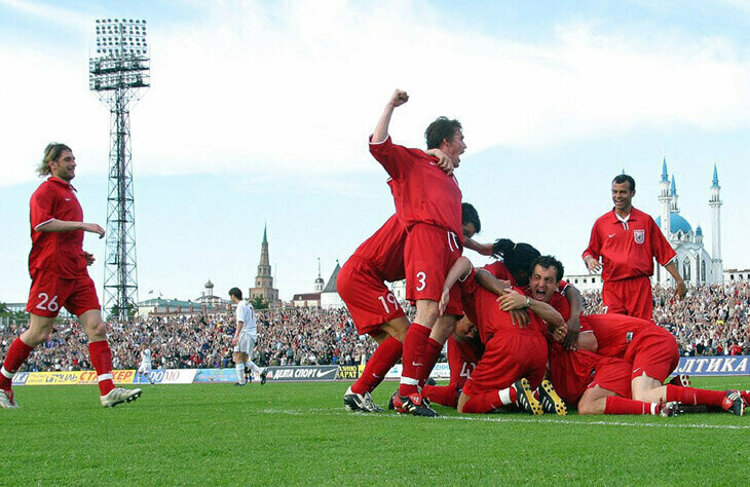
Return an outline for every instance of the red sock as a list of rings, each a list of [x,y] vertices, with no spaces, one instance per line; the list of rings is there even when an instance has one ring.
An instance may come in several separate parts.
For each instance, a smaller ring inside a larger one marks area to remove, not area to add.
[[[397,339],[389,335],[376,349],[365,368],[362,375],[351,387],[352,391],[358,394],[362,394],[373,391],[382,381],[387,373],[396,363],[401,358],[403,349],[402,343]]]
[[[91,361],[96,371],[98,378],[98,385],[102,396],[110,392],[114,387],[112,371],[112,362],[111,353],[107,340],[101,340],[103,341],[91,342],[88,344]]]
[[[418,384],[421,377],[421,369],[423,366],[423,358],[427,340],[429,339],[430,329],[418,323],[412,323],[408,330],[403,343],[403,357],[402,361],[403,365],[402,376],[398,394],[403,397],[418,392]]]
[[[667,402],[672,401],[678,401],[686,405],[701,405],[721,407],[723,400],[726,395],[725,391],[719,391],[698,389],[690,387],[684,387],[666,384],[667,396]]]
[[[12,378],[15,373],[25,361],[28,357],[33,348],[25,343],[18,336],[12,343],[8,350],[6,358],[0,371],[0,389],[10,390],[12,386]]]
[[[463,413],[474,413],[478,414],[489,413],[499,408],[503,405],[496,390],[492,392],[484,393],[474,395],[463,405]]]
[[[456,409],[459,395],[458,389],[454,385],[442,386],[437,386],[425,385],[422,389],[422,393],[423,397],[435,403]]]
[[[648,403],[625,398],[618,396],[607,396],[604,414],[621,415],[643,415],[656,414],[654,406],[654,403]]]
[[[424,386],[424,385],[436,363],[444,346],[432,338],[428,338],[424,349],[422,362],[423,366],[421,371],[422,375],[420,378],[420,386]]]

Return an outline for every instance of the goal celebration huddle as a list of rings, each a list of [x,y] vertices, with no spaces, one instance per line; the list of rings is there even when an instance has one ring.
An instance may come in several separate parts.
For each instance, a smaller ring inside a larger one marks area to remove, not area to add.
[[[389,100],[370,138],[370,153],[386,171],[396,211],[372,236],[360,245],[342,268],[336,285],[360,334],[368,334],[379,344],[360,377],[344,394],[343,402],[349,410],[376,413],[385,409],[374,402],[371,394],[394,365],[402,361],[402,376],[387,406],[400,413],[428,417],[438,416],[431,403],[457,408],[460,413],[491,413],[502,409],[521,410],[533,415],[550,414],[565,415],[572,406],[581,414],[639,414],[673,416],[684,411],[723,411],[742,416],[750,400],[750,391],[726,390],[718,391],[693,388],[687,375],[671,377],[680,360],[677,342],[670,332],[654,323],[651,281],[655,260],[674,278],[676,299],[684,298],[687,290],[674,262],[676,254],[651,217],[632,206],[636,182],[625,173],[614,177],[611,188],[613,207],[593,224],[590,241],[582,256],[590,272],[602,272],[604,315],[584,315],[581,294],[564,280],[564,265],[550,254],[538,251],[531,245],[499,238],[494,244],[479,243],[472,237],[482,229],[479,214],[471,204],[464,202],[455,172],[467,147],[460,122],[442,116],[430,123],[425,132],[426,150],[403,147],[392,142],[388,129],[394,110],[410,100],[406,92],[397,89]],[[447,386],[436,386],[429,376],[447,341],[451,380]],[[417,312],[411,323],[386,283],[406,279],[406,299],[413,303]],[[498,257],[498,261],[476,269],[462,250]]]

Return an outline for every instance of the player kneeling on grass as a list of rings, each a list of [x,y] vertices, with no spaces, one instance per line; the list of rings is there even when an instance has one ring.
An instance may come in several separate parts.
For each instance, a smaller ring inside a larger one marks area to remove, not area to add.
[[[616,314],[580,316],[581,331],[572,350],[566,350],[554,344],[550,346],[550,376],[561,397],[574,404],[579,402],[579,412],[586,414],[647,414],[645,410],[660,412],[660,405],[676,404],[716,406],[738,415],[743,415],[745,404],[739,391],[709,391],[672,384],[663,385],[663,381],[671,374],[679,360],[676,340],[668,331],[647,320]],[[562,279],[564,271],[562,263],[550,256],[543,256],[534,261],[530,274],[530,291],[532,296],[550,304],[566,319],[570,318],[570,309],[566,300],[559,297],[558,284]],[[593,370],[606,384],[598,384],[591,380]],[[624,380],[627,387],[623,386],[623,370],[629,371]],[[591,388],[584,393],[587,384]]]
[[[103,237],[104,229],[97,224],[83,222],[83,212],[70,181],[75,177],[76,161],[71,149],[65,144],[51,143],[46,147],[43,160],[37,172],[41,176],[50,176],[33,194],[30,201],[30,213],[32,248],[29,258],[29,267],[32,283],[26,310],[30,313],[29,327],[11,344],[0,372],[0,408],[17,408],[12,389],[12,378],[34,348],[49,338],[59,311],[63,307],[78,317],[88,338],[91,362],[97,373],[101,404],[107,408],[137,399],[141,394],[141,389],[116,388],[113,383],[111,351],[107,341],[107,327],[101,316],[101,309],[94,285],[86,269],[94,263],[94,255],[84,251],[82,246],[85,232],[91,232]]]
[[[523,296],[516,291],[509,291],[495,278],[487,272],[476,273],[470,261],[462,256],[451,269],[444,285],[440,306],[442,311],[449,300],[450,289],[457,281],[461,282],[462,303],[465,312],[471,322],[476,323],[480,338],[485,347],[484,354],[466,382],[457,404],[458,411],[464,413],[486,413],[493,412],[504,406],[514,405],[520,409],[534,415],[541,415],[545,411],[542,405],[533,392],[543,382],[547,360],[547,345],[544,335],[545,326],[544,321],[550,322],[564,330],[565,324],[560,314],[547,304],[523,297],[526,307],[528,323],[521,323],[515,320],[507,310],[499,309],[498,294],[513,293]],[[547,390],[553,392],[551,385]]]
[[[235,287],[229,290],[229,295],[232,303],[236,305],[236,325],[234,337],[231,342],[234,347],[233,356],[238,378],[237,386],[244,386],[252,377],[249,373],[258,373],[261,380],[261,385],[265,384],[267,371],[268,370],[259,368],[250,358],[257,338],[257,326],[254,309],[250,304],[243,300],[241,290]]]

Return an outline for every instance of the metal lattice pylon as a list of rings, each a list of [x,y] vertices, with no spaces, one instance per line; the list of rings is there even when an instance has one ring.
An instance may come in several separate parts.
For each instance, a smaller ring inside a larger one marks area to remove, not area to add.
[[[97,49],[96,55],[90,58],[89,71],[90,90],[98,92],[101,100],[108,105],[111,115],[109,169],[109,185],[107,202],[106,250],[104,280],[104,309],[109,315],[123,320],[132,316],[138,301],[138,288],[132,160],[130,141],[130,103],[137,99],[138,90],[149,86],[149,60],[146,42],[146,22],[141,20],[113,19],[96,20]]]

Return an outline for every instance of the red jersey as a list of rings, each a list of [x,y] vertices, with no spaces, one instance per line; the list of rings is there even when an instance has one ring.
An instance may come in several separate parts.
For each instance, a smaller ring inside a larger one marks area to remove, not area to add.
[[[486,265],[481,269],[484,269],[491,273],[495,278],[502,280],[509,280],[512,286],[518,286],[515,280],[510,272],[502,261],[497,261]]]
[[[544,335],[545,326],[543,321],[532,312],[528,312],[530,322],[528,326],[524,328],[514,325],[511,318],[510,313],[500,310],[497,301],[498,295],[486,290],[480,286],[476,286],[476,290],[474,293],[474,303],[477,321],[473,321],[477,326],[482,343],[486,343],[495,333],[512,334],[535,334],[540,333]],[[520,289],[514,288],[517,292],[523,292]]]
[[[87,262],[82,247],[84,230],[79,230],[60,232],[41,232],[37,229],[43,224],[53,220],[83,222],[83,211],[75,195],[75,188],[67,182],[55,177],[50,177],[32,194],[30,202],[30,216],[32,247],[29,257],[29,271],[33,279],[37,269],[43,269],[58,275],[63,278],[70,279],[87,274],[86,268]]]
[[[450,372],[450,386],[458,388],[462,388],[470,374],[474,370],[482,355],[483,350],[476,343],[473,339],[456,339],[452,333],[447,340],[448,346],[447,355]]]
[[[424,223],[440,227],[453,232],[463,245],[461,194],[456,178],[446,174],[436,164],[437,159],[418,149],[410,149],[392,143],[390,136],[384,142],[376,144],[370,142],[370,152],[386,170],[391,178],[389,182],[393,194],[398,218],[407,229],[418,223]]]
[[[660,265],[666,265],[677,255],[654,221],[649,215],[632,207],[628,222],[620,221],[613,210],[598,218],[594,224],[588,248],[583,252],[583,257],[590,256],[596,259],[602,258],[602,279],[606,282],[645,276],[651,276],[653,272],[653,261],[655,257]]]
[[[582,329],[592,329],[598,344],[597,353],[602,356],[623,357],[629,344],[640,334],[648,332],[657,326],[653,322],[630,316],[617,314],[601,314],[597,315],[580,315]]]
[[[395,214],[387,220],[383,226],[357,248],[353,255],[367,260],[375,270],[381,274],[384,281],[393,282],[405,279],[404,260],[404,248],[407,234],[406,230]]]

